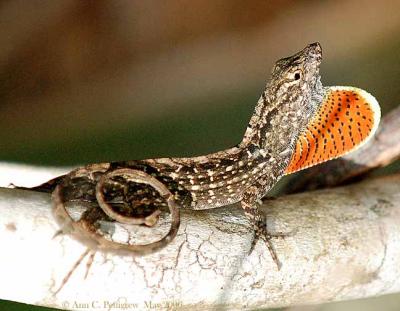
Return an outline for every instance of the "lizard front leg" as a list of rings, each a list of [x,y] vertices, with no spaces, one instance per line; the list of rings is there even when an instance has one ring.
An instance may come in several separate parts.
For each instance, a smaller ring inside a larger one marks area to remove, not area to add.
[[[254,237],[249,253],[252,252],[257,242],[260,238],[265,241],[265,242],[273,260],[276,264],[279,271],[281,264],[277,257],[276,253],[272,244],[272,238],[283,238],[285,235],[281,233],[276,233],[272,234],[268,232],[267,227],[266,217],[264,213],[258,209],[259,193],[259,187],[255,186],[252,186],[247,189],[242,198],[241,205],[244,211],[246,216],[251,222],[253,226],[254,230]]]

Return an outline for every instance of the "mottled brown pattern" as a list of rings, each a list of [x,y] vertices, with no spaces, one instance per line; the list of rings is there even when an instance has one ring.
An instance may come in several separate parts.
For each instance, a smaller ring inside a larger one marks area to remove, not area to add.
[[[36,190],[49,191],[55,188],[53,195],[58,213],[64,223],[74,227],[76,232],[86,235],[96,242],[98,247],[127,249],[139,253],[146,253],[167,245],[174,235],[167,234],[156,247],[137,247],[129,242],[123,243],[113,240],[112,233],[117,226],[137,222],[148,226],[144,218],[153,216],[156,211],[165,211],[167,206],[175,205],[181,208],[208,209],[241,201],[244,211],[252,222],[256,233],[256,240],[260,237],[264,239],[275,262],[279,265],[277,257],[269,240],[274,236],[267,232],[265,218],[258,210],[257,203],[283,175],[293,152],[297,140],[321,104],[325,92],[320,82],[319,69],[321,58],[321,47],[317,42],[308,46],[293,56],[277,61],[271,73],[271,77],[260,98],[241,142],[236,146],[229,149],[208,155],[190,158],[166,158],[95,164],[84,167],[35,188]],[[69,203],[77,201],[89,204],[77,219],[73,219],[66,207]],[[111,224],[109,232],[104,232],[102,225],[105,221]],[[148,177],[148,182],[136,179],[137,174]],[[175,235],[179,221],[170,226]],[[156,190],[154,186],[159,181],[166,189],[160,187]]]

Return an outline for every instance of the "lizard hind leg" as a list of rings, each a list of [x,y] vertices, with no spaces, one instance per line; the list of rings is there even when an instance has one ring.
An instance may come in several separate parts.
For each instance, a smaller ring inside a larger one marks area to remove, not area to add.
[[[101,177],[96,186],[96,197],[100,207],[108,216],[120,223],[125,224],[143,224],[150,227],[156,223],[161,212],[159,209],[152,212],[147,216],[143,217],[131,217],[116,213],[105,200],[104,191],[106,182],[115,177],[122,177],[131,183],[140,184],[144,184],[149,186],[158,193],[159,198],[150,197],[150,201],[159,201],[162,199],[168,206],[171,216],[171,224],[169,232],[164,237],[157,241],[146,244],[140,244],[121,246],[121,248],[141,254],[151,253],[160,249],[169,244],[176,235],[178,231],[180,223],[180,215],[179,210],[180,206],[176,201],[173,195],[165,185],[154,177],[142,171],[129,168],[120,168],[109,172]],[[146,192],[142,192],[139,196],[146,196]],[[108,242],[104,241],[108,246]],[[121,245],[121,243],[117,243],[117,245]]]
[[[100,207],[109,217],[118,222],[123,224],[144,225],[151,227],[155,225],[161,212],[158,208],[154,209],[147,215],[142,213],[138,215],[128,213],[134,210],[130,204],[123,209],[115,210],[105,192],[109,194],[110,190],[108,185],[111,181],[112,185],[111,192],[115,193],[117,185],[122,188],[123,196],[122,200],[127,201],[130,190],[127,182],[141,185],[146,184],[153,190],[155,186],[154,182],[159,183],[157,180],[143,172],[130,169],[118,169],[102,175],[96,186],[96,198]],[[141,190],[139,197],[144,197],[147,192]],[[120,178],[121,180],[117,183],[112,178]],[[155,200],[154,198],[150,198],[151,202]],[[158,192],[159,196],[162,193]]]
[[[57,217],[70,231],[77,238],[92,245],[94,249],[115,250],[121,250],[140,255],[152,253],[167,245],[176,236],[180,223],[179,206],[174,197],[165,185],[145,172],[128,168],[123,168],[112,170],[108,168],[103,168],[94,172],[89,167],[74,171],[67,175],[65,179],[58,185],[53,193],[53,199],[55,203],[55,208],[54,212]],[[138,244],[134,243],[136,231],[133,226],[139,224],[150,226],[154,225],[158,218],[159,212],[153,212],[145,217],[138,217],[119,213],[119,209],[115,211],[108,200],[114,189],[109,187],[114,177],[119,177],[130,182],[147,185],[156,191],[168,206],[171,216],[171,225],[169,231],[159,240],[145,244]],[[86,193],[86,203],[80,199],[82,191]],[[78,216],[74,215],[79,207],[84,210]],[[79,181],[79,187],[74,186]],[[72,201],[73,207],[68,206]],[[77,200],[79,205],[75,208]]]

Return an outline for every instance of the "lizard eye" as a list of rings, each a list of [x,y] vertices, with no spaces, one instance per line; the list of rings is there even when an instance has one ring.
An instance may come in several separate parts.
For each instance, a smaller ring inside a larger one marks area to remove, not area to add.
[[[302,71],[299,69],[296,70],[288,73],[287,79],[289,80],[289,83],[297,84],[301,79],[303,75]]]

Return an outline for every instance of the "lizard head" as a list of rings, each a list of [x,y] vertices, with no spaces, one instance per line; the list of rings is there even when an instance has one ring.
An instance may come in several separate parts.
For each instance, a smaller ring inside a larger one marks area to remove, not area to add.
[[[320,79],[319,69],[322,58],[322,50],[319,43],[312,43],[299,52],[289,57],[283,58],[277,61],[272,71],[270,80],[267,84],[263,93],[259,100],[254,113],[251,119],[242,142],[240,146],[245,146],[251,143],[255,144],[262,148],[274,149],[278,153],[289,146],[293,146],[297,137],[306,127],[308,123],[318,109],[321,104],[324,91]]]
[[[320,78],[319,70],[322,58],[322,50],[319,43],[312,43],[299,52],[289,57],[278,60],[273,68],[266,98],[270,97],[269,103],[277,108],[283,116],[287,117],[292,120],[286,120],[301,129],[304,128],[319,107],[322,101],[323,90]]]

